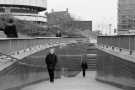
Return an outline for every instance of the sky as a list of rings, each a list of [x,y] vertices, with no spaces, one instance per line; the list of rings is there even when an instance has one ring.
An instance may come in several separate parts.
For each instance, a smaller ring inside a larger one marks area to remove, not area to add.
[[[66,8],[68,8],[70,13],[75,17],[82,20],[92,20],[93,22],[93,29],[103,29],[104,32],[106,32],[105,30],[109,28],[109,24],[112,24],[115,28],[117,25],[117,0],[48,0],[48,11],[51,11],[52,7],[55,11],[59,11],[66,10]]]

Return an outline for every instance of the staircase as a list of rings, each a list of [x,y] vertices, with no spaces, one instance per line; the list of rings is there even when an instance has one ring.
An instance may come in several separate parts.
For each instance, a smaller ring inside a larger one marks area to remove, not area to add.
[[[96,55],[97,51],[94,44],[91,43],[87,46],[90,48],[87,48],[87,54],[88,52],[87,56],[88,70],[91,71],[96,71]]]
[[[80,71],[81,69],[81,58],[82,60],[81,56],[77,56],[67,57],[61,56],[63,57],[59,57],[59,67],[60,65],[62,69],[63,68],[73,71]],[[96,69],[96,54],[87,54],[87,58],[88,68],[89,71],[95,71]]]
[[[82,55],[60,55],[59,58],[59,67],[60,65],[62,69],[63,68],[73,71],[80,71],[81,69],[81,67]],[[90,44],[89,48],[87,48],[87,54],[88,52],[87,56],[88,70],[91,71],[96,71],[96,49],[93,44]]]
[[[88,68],[89,71],[96,71],[96,54],[87,54],[87,58]]]
[[[67,56],[69,57],[65,56],[61,56],[59,60],[59,63],[61,67],[67,69],[71,71],[80,71],[81,69],[81,56]]]

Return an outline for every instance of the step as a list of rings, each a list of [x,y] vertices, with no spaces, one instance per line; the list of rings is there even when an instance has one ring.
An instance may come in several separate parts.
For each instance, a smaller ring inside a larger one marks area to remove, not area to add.
[[[96,65],[88,65],[88,67],[96,67]]]
[[[89,62],[96,62],[97,60],[92,59],[94,60],[89,59],[89,60],[86,61]]]
[[[87,62],[87,64],[96,64],[96,62],[92,61],[94,62],[90,61],[92,62]]]
[[[87,64],[98,64],[95,62],[87,62]]]
[[[94,66],[96,67],[89,67],[88,65],[88,69],[96,69],[98,67]]]
[[[94,60],[87,60],[87,62],[92,62],[90,63],[95,62],[96,63],[98,61]]]
[[[88,64],[88,67],[94,67],[92,66],[96,67],[98,65],[94,64]]]

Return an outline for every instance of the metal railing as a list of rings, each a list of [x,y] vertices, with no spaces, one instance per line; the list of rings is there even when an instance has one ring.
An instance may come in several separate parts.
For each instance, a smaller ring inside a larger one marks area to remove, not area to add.
[[[112,49],[119,48],[120,51],[124,50],[128,50],[130,53],[131,55],[132,53],[135,49],[135,35],[118,35],[116,36],[99,36],[97,40],[99,42],[96,44],[103,46],[104,48],[104,46],[108,47],[112,47]]]
[[[42,46],[48,44],[48,45],[61,43],[73,42],[79,40],[84,40],[84,38],[61,38],[51,37],[48,37],[44,38],[38,38],[24,39],[0,39],[0,52],[4,53],[2,54],[7,54],[8,55],[15,52],[23,50],[29,48],[37,46],[42,45]]]

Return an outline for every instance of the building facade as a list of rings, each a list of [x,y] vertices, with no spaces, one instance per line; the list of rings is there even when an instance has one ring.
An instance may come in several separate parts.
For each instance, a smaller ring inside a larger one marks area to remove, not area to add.
[[[88,30],[92,31],[92,21],[81,21],[77,20],[79,21],[76,20],[71,22],[71,26],[82,30]]]
[[[64,11],[54,11],[52,8],[52,12],[48,13],[47,14],[47,20],[49,25],[58,25],[66,23],[71,21],[72,19],[69,12],[68,13],[68,9]]]
[[[54,11],[52,8],[52,12],[48,13],[47,14],[47,20],[49,25],[53,25],[58,26],[62,25],[62,27],[67,28],[72,27],[70,28],[75,28],[83,30],[88,30],[92,31],[92,21],[86,21],[76,20],[73,18],[72,17],[69,12],[67,8],[65,11]]]
[[[1,0],[0,3],[0,15],[11,15],[15,17],[16,18],[27,21],[40,22],[46,22],[46,16],[40,15],[39,12],[45,11],[47,8],[47,0]]]
[[[135,0],[119,0],[118,5],[118,34],[135,34]]]

